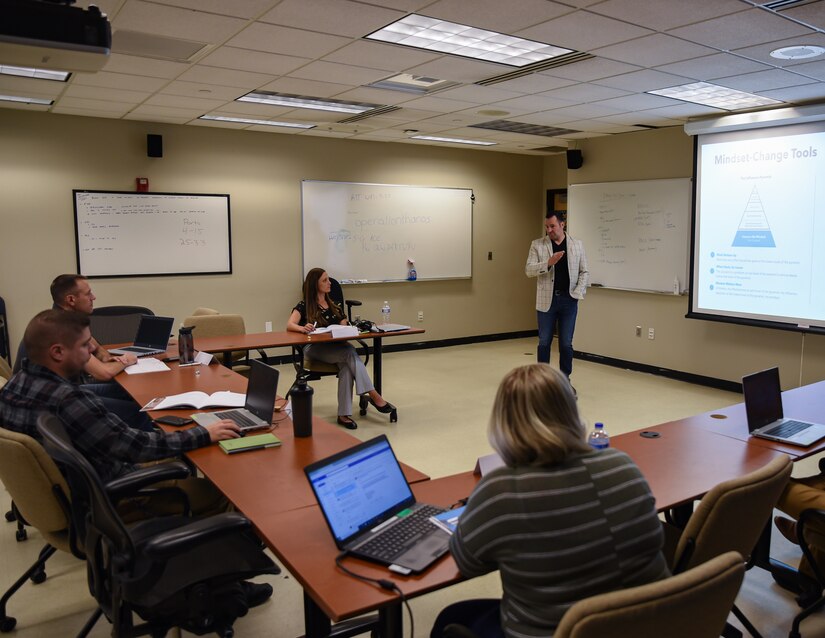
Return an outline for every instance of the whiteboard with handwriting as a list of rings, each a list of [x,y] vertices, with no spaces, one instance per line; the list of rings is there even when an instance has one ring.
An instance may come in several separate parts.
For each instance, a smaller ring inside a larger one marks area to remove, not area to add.
[[[583,241],[589,267],[591,284],[612,288],[673,293],[676,279],[680,293],[687,289],[688,257],[692,189],[689,178],[603,183],[577,184],[568,187],[568,225],[571,236]]]
[[[408,259],[414,259],[418,279],[470,278],[472,274],[472,218],[473,192],[469,189],[304,180],[302,184],[303,274],[315,267],[322,267],[333,277],[344,283],[400,281],[408,278]]]
[[[86,277],[114,277],[192,274],[221,274],[232,273],[229,194],[211,194],[146,193],[74,190],[75,225],[78,272]]]

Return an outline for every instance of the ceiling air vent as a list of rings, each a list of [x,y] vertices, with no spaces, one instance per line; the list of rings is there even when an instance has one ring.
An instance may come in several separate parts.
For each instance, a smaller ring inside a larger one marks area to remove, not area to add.
[[[386,106],[384,107],[371,110],[337,121],[340,123],[351,123],[360,121],[373,116],[385,114],[400,110],[400,107],[396,106]]]
[[[568,65],[596,57],[590,54],[579,52],[574,52],[567,54],[555,57],[551,59],[526,66],[518,69],[476,82],[475,85],[487,86],[519,78],[537,72]]]
[[[551,127],[526,123],[504,120],[495,120],[482,123],[469,125],[471,127],[506,132],[511,132],[548,137],[557,137],[581,132],[574,130],[555,127]]]
[[[136,56],[183,62],[191,62],[211,48],[209,43],[172,38],[134,31],[118,30],[113,34],[112,51],[118,53]]]

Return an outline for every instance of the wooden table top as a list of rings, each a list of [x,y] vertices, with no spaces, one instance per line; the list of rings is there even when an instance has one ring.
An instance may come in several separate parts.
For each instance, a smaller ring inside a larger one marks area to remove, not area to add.
[[[363,333],[356,336],[334,339],[330,333],[315,335],[307,335],[295,332],[269,332],[227,336],[205,337],[199,337],[195,334],[195,346],[197,350],[214,353],[219,352],[241,350],[249,350],[298,345],[305,345],[309,343],[321,343],[331,341],[342,341],[360,339],[371,339],[423,334],[425,330],[412,328],[408,330],[384,333]]]

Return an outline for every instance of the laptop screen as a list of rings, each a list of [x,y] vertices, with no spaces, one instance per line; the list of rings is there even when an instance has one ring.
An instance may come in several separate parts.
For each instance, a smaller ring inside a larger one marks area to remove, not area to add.
[[[414,504],[415,500],[399,464],[385,435],[382,435],[326,459],[307,466],[305,471],[325,517],[339,546],[363,530],[372,528],[406,507]]]
[[[150,315],[141,315],[135,340],[135,345],[142,347],[148,347],[162,349],[166,350],[175,318]]]
[[[743,377],[742,382],[749,431],[753,431],[783,418],[783,413],[779,369],[775,367]]]
[[[251,360],[247,390],[245,408],[261,419],[268,423],[272,421],[273,410],[277,394],[277,387],[279,376],[279,371],[259,361]]]

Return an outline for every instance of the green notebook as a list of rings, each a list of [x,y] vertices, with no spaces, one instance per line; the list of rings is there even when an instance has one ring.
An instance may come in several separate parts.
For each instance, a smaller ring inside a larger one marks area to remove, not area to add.
[[[232,454],[240,452],[258,449],[280,446],[282,441],[269,432],[264,434],[254,435],[233,439],[222,440],[219,443],[220,448],[227,454]]]

